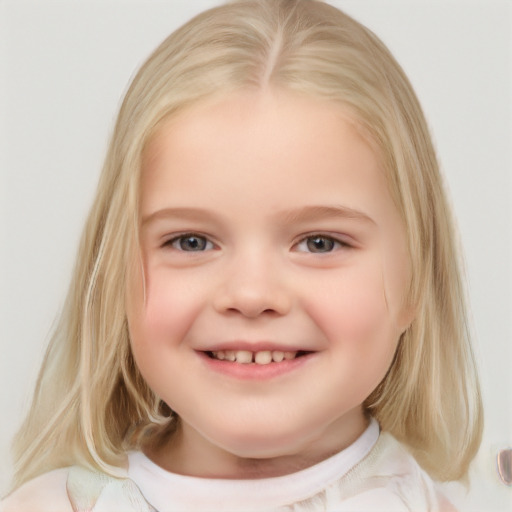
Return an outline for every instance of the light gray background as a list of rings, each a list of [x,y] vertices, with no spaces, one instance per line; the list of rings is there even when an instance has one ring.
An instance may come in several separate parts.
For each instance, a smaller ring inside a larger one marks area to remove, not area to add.
[[[0,494],[6,490],[11,471],[7,445],[28,406],[28,400],[52,324],[63,302],[82,225],[91,200],[121,95],[135,70],[166,35],[192,15],[219,2],[211,0],[25,1],[0,1],[0,483]],[[495,456],[498,449],[512,445],[512,293],[511,248],[512,236],[511,139],[512,127],[511,44],[512,8],[509,0],[340,0],[331,2],[372,28],[393,51],[413,82],[429,120],[452,197],[466,253],[469,288],[486,411],[485,438],[472,473],[472,489],[468,497],[451,485],[449,491],[465,511],[512,511],[512,491],[497,480]]]

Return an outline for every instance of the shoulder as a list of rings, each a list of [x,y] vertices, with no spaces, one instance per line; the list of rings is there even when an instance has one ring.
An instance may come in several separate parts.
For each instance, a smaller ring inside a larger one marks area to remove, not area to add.
[[[74,512],[67,495],[66,486],[69,470],[69,468],[62,468],[46,473],[27,482],[13,492],[0,502],[0,512]]]
[[[369,506],[376,503],[376,510],[382,510],[428,512],[455,512],[448,501],[442,496],[436,484],[420,466],[406,447],[387,432],[381,432],[379,439],[374,447],[367,457],[360,462],[348,476],[352,495],[346,497],[364,506],[361,510],[375,510]]]
[[[155,512],[154,508],[147,502],[134,482],[125,477],[114,477],[101,472],[78,466],[73,466],[46,473],[26,483],[0,502],[0,512],[73,512],[80,511],[109,512]]]
[[[427,475],[422,469],[407,447],[388,432],[382,431],[372,453],[373,457],[373,464],[378,466],[381,471],[396,475],[413,475],[420,478]]]

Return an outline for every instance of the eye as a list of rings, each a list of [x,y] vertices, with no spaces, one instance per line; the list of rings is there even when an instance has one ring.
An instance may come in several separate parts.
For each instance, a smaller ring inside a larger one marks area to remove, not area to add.
[[[301,252],[320,253],[328,253],[333,251],[342,247],[349,247],[348,244],[325,235],[313,235],[305,238],[297,244],[297,250]]]
[[[190,252],[199,252],[213,249],[213,243],[205,237],[201,235],[191,233],[189,234],[184,234],[173,238],[167,241],[163,246],[170,246],[174,249],[181,251]]]

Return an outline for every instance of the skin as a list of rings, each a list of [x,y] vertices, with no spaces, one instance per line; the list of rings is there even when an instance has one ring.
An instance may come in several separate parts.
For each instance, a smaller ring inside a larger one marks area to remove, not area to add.
[[[386,374],[401,334],[413,319],[404,299],[410,273],[403,224],[390,195],[379,159],[357,130],[357,124],[340,105],[279,90],[240,93],[200,103],[166,123],[153,138],[146,151],[141,181],[141,229],[142,265],[134,265],[127,295],[127,311],[133,352],[138,367],[152,389],[180,416],[177,433],[162,448],[147,455],[166,470],[188,475],[225,478],[255,478],[282,475],[308,467],[350,445],[368,426],[362,404]],[[292,369],[272,375],[253,376],[247,366],[245,378],[216,370],[203,352],[225,345],[251,347],[263,344],[313,352]],[[194,249],[186,243],[192,233]]]

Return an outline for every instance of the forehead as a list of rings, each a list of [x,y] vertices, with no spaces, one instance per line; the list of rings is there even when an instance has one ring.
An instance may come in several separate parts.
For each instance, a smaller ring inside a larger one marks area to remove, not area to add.
[[[365,130],[351,107],[342,103],[282,88],[269,87],[263,90],[236,90],[228,94],[220,93],[200,100],[180,110],[159,123],[145,145],[144,152],[143,167],[148,168],[153,160],[165,147],[172,143],[171,138],[178,144],[185,142],[190,145],[194,142],[205,147],[211,137],[211,127],[229,144],[228,135],[240,138],[246,141],[257,136],[262,128],[266,133],[270,127],[277,132],[286,120],[289,136],[297,139],[304,135],[312,140],[321,138],[320,129],[327,121],[330,126],[337,125],[338,130],[349,129],[366,141],[378,155],[379,150],[373,142],[371,135]],[[275,139],[276,145],[284,143],[284,138]]]
[[[288,92],[271,90],[264,92],[242,92],[200,103],[170,119],[160,127],[145,149],[142,178],[142,215],[163,207],[170,202],[183,207],[201,192],[206,191],[201,201],[214,204],[222,199],[226,206],[230,204],[247,205],[257,203],[277,209],[281,206],[294,206],[294,202],[304,202],[309,195],[312,203],[340,203],[350,208],[361,204],[389,208],[387,185],[380,161],[374,150],[363,135],[356,120],[349,110],[336,103]]]

